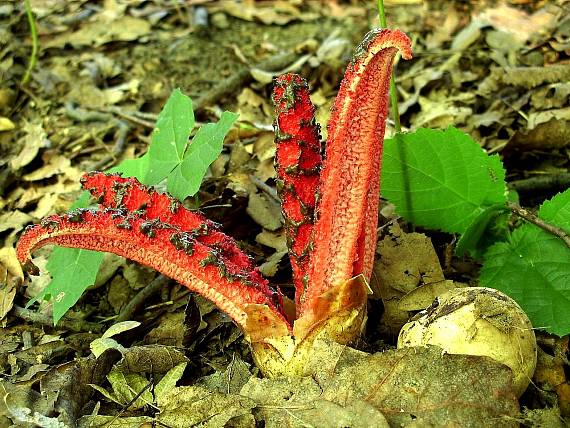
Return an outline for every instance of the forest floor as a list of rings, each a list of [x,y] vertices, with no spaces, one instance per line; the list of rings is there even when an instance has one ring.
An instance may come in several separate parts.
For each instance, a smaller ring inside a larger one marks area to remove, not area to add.
[[[239,113],[239,119],[227,136],[221,156],[212,164],[198,194],[186,202],[217,222],[253,256],[265,276],[288,293],[291,289],[291,272],[275,189],[272,78],[290,70],[307,78],[325,139],[330,108],[352,51],[369,29],[378,25],[375,1],[130,1],[30,1],[39,37],[37,59],[28,82],[22,83],[33,48],[23,2],[0,3],[0,279],[0,363],[4,371],[0,383],[0,426],[146,426],[159,419],[161,426],[250,426],[264,419],[266,426],[334,426],[340,420],[356,421],[380,410],[391,424],[412,424],[414,418],[396,419],[388,405],[329,407],[336,400],[307,392],[306,380],[281,386],[251,383],[257,373],[241,331],[211,304],[151,270],[108,254],[95,282],[55,327],[52,321],[52,303],[45,301],[25,307],[51,280],[45,267],[52,247],[40,249],[33,258],[41,273],[33,278],[23,274],[13,249],[24,228],[50,214],[66,212],[81,193],[79,179],[84,172],[107,169],[145,154],[157,115],[175,87],[192,97],[197,123],[216,122],[224,109]],[[398,62],[396,71],[402,129],[455,127],[469,134],[486,152],[499,154],[506,169],[509,188],[518,192],[520,205],[532,209],[570,186],[570,3],[563,1],[517,0],[498,2],[386,0],[388,26],[404,30],[413,41],[414,60]],[[561,426],[570,413],[568,339],[539,333],[539,375],[520,401],[520,413],[496,406],[497,419],[488,425]],[[431,261],[446,279],[477,285],[479,263],[467,257],[452,257],[454,235],[415,229],[428,235],[412,252],[438,255]],[[371,352],[393,348],[400,321],[387,319],[380,298],[370,301],[368,328],[359,349]],[[118,319],[139,321],[114,336],[121,348],[93,358],[93,342]],[[183,380],[176,403],[161,404],[152,383],[165,372]],[[380,226],[397,223],[393,205],[383,204]],[[384,234],[412,232],[411,227],[401,220],[402,232],[382,228]],[[285,394],[274,408],[261,398]],[[393,121],[387,121],[387,136],[394,135]],[[184,374],[171,371],[182,363]],[[322,413],[306,412],[306,405]]]

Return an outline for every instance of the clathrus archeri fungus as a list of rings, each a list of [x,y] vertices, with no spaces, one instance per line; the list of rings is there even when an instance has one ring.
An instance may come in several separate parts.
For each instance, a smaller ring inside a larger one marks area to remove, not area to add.
[[[324,158],[307,82],[299,75],[287,74],[276,78],[272,99],[276,107],[276,167],[296,294],[296,320],[288,319],[283,308],[283,297],[261,275],[248,256],[241,251],[233,239],[223,234],[214,223],[197,213],[186,209],[177,200],[142,185],[135,179],[96,172],[85,174],[81,183],[98,201],[101,208],[76,210],[64,215],[52,215],[26,230],[18,243],[17,254],[22,264],[33,270],[30,260],[32,250],[47,244],[111,252],[149,266],[174,279],[211,300],[241,327],[251,345],[255,362],[267,377],[301,374],[315,338],[325,336],[340,343],[349,343],[360,334],[365,317],[368,286],[375,252],[381,158],[392,63],[398,49],[404,58],[411,58],[410,39],[399,30],[373,30],[366,35],[348,66],[331,114]]]

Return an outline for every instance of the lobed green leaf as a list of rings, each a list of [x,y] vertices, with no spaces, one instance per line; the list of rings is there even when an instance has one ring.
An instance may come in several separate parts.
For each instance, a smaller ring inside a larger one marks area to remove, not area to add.
[[[201,127],[190,145],[189,136],[195,125],[191,99],[176,88],[172,93],[158,117],[155,130],[153,132],[149,149],[141,158],[124,160],[109,172],[119,172],[126,176],[135,177],[147,185],[155,185],[167,178],[167,189],[180,200],[193,195],[197,192],[208,167],[221,153],[223,141],[227,133],[239,115],[225,111],[216,124],[207,124]],[[76,303],[87,288],[93,284],[103,259],[103,253],[69,248],[55,247],[46,266],[53,279],[44,290],[28,303],[28,307],[38,300],[51,297],[53,302],[53,313],[54,325]],[[89,193],[85,192],[71,208],[87,207],[89,203]]]

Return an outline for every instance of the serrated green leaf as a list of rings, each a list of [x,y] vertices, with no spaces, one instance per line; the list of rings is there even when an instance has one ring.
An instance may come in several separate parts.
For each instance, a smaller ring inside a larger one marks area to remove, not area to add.
[[[190,134],[195,124],[191,98],[185,95],[178,89],[172,92],[158,118],[153,132],[151,138],[151,144],[148,151],[149,158],[147,175],[144,180],[144,184],[156,184],[166,178],[183,159]]]
[[[218,157],[222,150],[224,138],[233,124],[237,119],[239,115],[231,112],[223,112],[219,120],[216,124],[211,123],[204,125],[198,130],[187,150],[182,161],[170,174],[167,179],[167,191],[177,198],[183,200],[188,196],[194,195],[199,189],[203,178],[209,165]]]
[[[454,252],[459,256],[469,253],[473,258],[480,259],[483,255],[484,251],[491,245],[500,240],[505,238],[507,231],[507,223],[508,217],[506,205],[493,205],[484,209],[480,214],[475,217],[465,230],[458,241]]]
[[[382,195],[396,205],[397,212],[409,221],[415,224],[452,233],[463,233],[474,219],[489,206],[505,203],[505,173],[498,156],[488,156],[471,137],[451,127],[445,130],[420,129],[413,133],[399,134],[393,139],[385,140],[382,168]]]
[[[562,240],[530,223],[526,223],[514,231],[507,241],[494,244],[485,254],[480,279],[482,285],[495,288],[505,293],[517,301],[529,317],[534,327],[543,329],[550,333],[562,336],[570,333],[570,286],[570,250]],[[570,189],[557,195],[549,201],[544,202],[538,214],[540,218],[565,230],[570,232]]]

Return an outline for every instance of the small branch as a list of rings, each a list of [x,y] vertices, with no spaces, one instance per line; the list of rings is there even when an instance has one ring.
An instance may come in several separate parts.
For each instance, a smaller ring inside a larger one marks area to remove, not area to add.
[[[546,190],[557,189],[567,189],[570,185],[570,173],[562,173],[558,174],[553,174],[541,175],[524,179],[516,180],[508,183],[509,189],[522,193],[538,192]]]
[[[251,74],[251,68],[259,68],[265,70],[273,71],[278,70],[294,62],[297,57],[297,53],[293,52],[286,52],[288,53],[279,54],[263,61],[252,67],[241,70],[229,77],[221,81],[193,101],[193,106],[195,113],[207,106],[215,104],[219,99],[227,95],[237,93],[237,89],[245,85],[254,79]]]
[[[517,204],[509,202],[507,206],[511,211],[512,213],[525,220],[533,224],[547,232],[561,239],[565,243],[568,248],[570,248],[570,236],[564,230],[544,221],[529,211],[521,207]]]
[[[166,287],[170,279],[162,275],[159,275],[131,299],[128,304],[124,306],[117,317],[116,322],[120,322],[133,319],[134,314],[147,302],[150,297],[161,290]]]
[[[127,111],[115,106],[103,108],[100,110],[107,113],[112,113],[134,123],[150,129],[154,129],[155,125],[158,115],[153,113],[148,113],[137,111]]]
[[[39,46],[37,30],[35,21],[30,4],[30,0],[24,0],[24,5],[32,39],[32,50],[29,61],[28,66],[23,77],[21,81],[22,85],[27,84],[30,79],[31,73],[35,67],[37,60],[38,46]]]
[[[58,323],[58,328],[75,332],[83,332],[87,331],[99,333],[103,331],[104,327],[102,324],[88,322],[83,320],[74,320],[64,317]],[[35,312],[31,310],[14,305],[11,313],[17,317],[29,322],[35,323],[47,326],[53,327],[53,318],[50,316]]]

